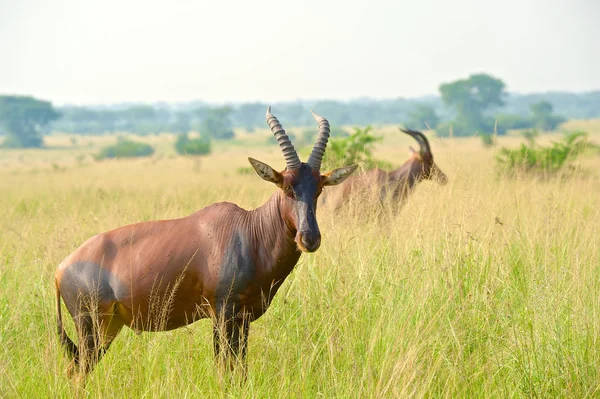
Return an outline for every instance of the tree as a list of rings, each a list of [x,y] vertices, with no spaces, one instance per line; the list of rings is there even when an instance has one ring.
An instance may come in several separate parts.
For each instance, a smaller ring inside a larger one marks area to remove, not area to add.
[[[526,117],[514,114],[501,114],[495,116],[495,120],[497,127],[497,134],[502,135],[506,134],[507,130],[516,129],[524,129],[532,127],[533,125],[531,118]]]
[[[376,167],[389,167],[390,165],[385,162],[377,160],[372,157],[372,151],[376,143],[381,142],[383,137],[371,135],[372,127],[367,125],[364,129],[355,127],[353,133],[346,137],[332,138],[330,139],[328,148],[323,159],[324,169],[333,169],[334,165],[350,165],[360,163],[366,169],[372,169]]]
[[[439,118],[436,113],[434,108],[428,105],[422,104],[418,104],[408,115],[408,124],[411,128],[418,129],[429,128],[434,129],[439,123]]]
[[[530,105],[530,109],[532,114],[532,119],[536,128],[545,131],[552,130],[556,128],[560,123],[564,122],[564,118],[553,114],[553,108],[552,104],[546,101],[540,101]]]
[[[171,124],[170,128],[173,132],[181,134],[185,134],[187,138],[187,134],[191,129],[191,118],[189,113],[179,111],[176,112],[174,117],[175,121]]]
[[[206,137],[202,137],[193,139],[189,138],[187,132],[182,134],[178,135],[175,145],[175,149],[178,154],[183,155],[202,155],[209,154],[211,150],[211,144],[210,140]]]
[[[486,118],[483,112],[492,107],[504,105],[503,96],[505,96],[505,85],[503,81],[486,74],[471,74],[468,79],[463,79],[448,83],[441,84],[439,88],[444,104],[455,108],[457,113],[457,118],[452,124],[457,135],[468,135],[477,132],[491,132],[494,126],[494,122],[492,118]]]
[[[221,107],[219,108],[212,108],[207,111],[205,117],[200,126],[200,133],[204,136],[219,140],[234,138],[234,134],[231,121],[230,116],[233,111],[230,107]]]
[[[55,110],[50,102],[39,100],[29,96],[0,96],[0,122],[8,134],[3,146],[19,148],[32,147],[40,147],[43,142],[42,136],[50,122],[58,118],[61,115]]]
[[[238,105],[233,115],[234,122],[236,126],[244,127],[248,132],[252,132],[257,127],[264,127],[265,123],[265,111],[268,105],[258,102],[246,103]]]

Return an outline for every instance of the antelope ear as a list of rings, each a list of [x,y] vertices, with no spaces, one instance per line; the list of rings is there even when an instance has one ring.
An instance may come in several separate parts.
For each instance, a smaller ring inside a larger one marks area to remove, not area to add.
[[[353,172],[357,169],[358,165],[347,166],[338,168],[331,171],[321,176],[323,184],[323,186],[331,186],[339,184],[346,180]]]
[[[276,171],[270,166],[264,163],[253,158],[249,157],[248,159],[250,163],[258,175],[263,179],[269,182],[276,184],[277,186],[281,186],[283,182],[283,177],[280,173]]]

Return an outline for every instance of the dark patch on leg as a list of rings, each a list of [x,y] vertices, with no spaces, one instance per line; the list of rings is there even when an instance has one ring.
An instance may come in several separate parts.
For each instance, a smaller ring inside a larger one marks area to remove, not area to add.
[[[116,290],[122,291],[126,288],[110,272],[93,262],[76,262],[66,268],[59,284],[61,295],[75,323],[79,338],[79,346],[78,351],[70,368],[71,373],[77,371],[83,376],[91,372],[123,325],[121,321],[115,318],[114,305],[117,301]]]
[[[247,289],[250,283],[255,277],[256,272],[254,263],[251,254],[252,251],[249,238],[236,231],[232,236],[231,241],[224,254],[220,269],[215,301],[216,308],[215,310],[217,314],[224,313],[224,310],[238,303],[238,311],[242,310],[239,306],[239,297],[240,293]]]
[[[243,357],[246,352],[247,334],[250,320],[240,302],[240,293],[246,290],[255,277],[256,273],[254,262],[251,255],[252,249],[248,237],[236,232],[232,236],[231,241],[225,251],[221,265],[215,301],[215,316],[213,329],[215,354],[217,362],[223,366],[227,365],[231,369],[234,363],[238,361],[238,356]]]
[[[90,373],[98,362],[99,362],[103,354],[107,351],[109,344],[106,345],[102,342],[103,338],[100,333],[101,329],[98,321],[91,315],[84,315],[82,314],[76,321],[80,345],[79,356],[75,363],[75,364],[79,371],[84,376]]]

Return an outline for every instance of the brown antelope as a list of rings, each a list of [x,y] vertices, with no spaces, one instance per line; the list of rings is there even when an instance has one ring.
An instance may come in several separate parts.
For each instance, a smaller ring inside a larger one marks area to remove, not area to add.
[[[382,201],[389,196],[396,202],[403,203],[419,181],[426,180],[434,180],[441,184],[447,184],[447,177],[435,163],[428,140],[422,132],[406,129],[399,129],[414,138],[419,143],[419,152],[415,151],[411,146],[408,160],[397,169],[390,172],[386,172],[378,168],[368,171],[361,175],[351,177],[334,192],[330,193],[322,201],[331,203],[336,209],[351,196],[358,197],[355,192],[360,191],[362,195],[375,192],[378,201]]]
[[[61,342],[72,359],[67,373],[71,376],[75,371],[82,378],[90,372],[124,326],[132,328],[135,332],[171,330],[187,325],[201,318],[212,318],[215,355],[233,367],[231,360],[244,360],[250,322],[259,318],[267,309],[274,296],[299,259],[301,252],[314,252],[320,247],[321,237],[316,217],[316,204],[323,187],[339,184],[355,171],[356,165],[339,168],[325,174],[319,172],[331,129],[327,120],[312,113],[320,128],[317,139],[306,164],[302,162],[279,121],[270,113],[270,106],[266,113],[267,122],[285,157],[286,167],[281,173],[262,162],[249,157],[250,164],[261,178],[276,185],[279,189],[263,206],[249,211],[227,202],[213,204],[191,215],[179,219],[144,222],[125,226],[90,238],[59,265],[55,277],[58,330]],[[74,320],[79,338],[79,348],[68,336],[63,328],[61,312],[61,297]]]

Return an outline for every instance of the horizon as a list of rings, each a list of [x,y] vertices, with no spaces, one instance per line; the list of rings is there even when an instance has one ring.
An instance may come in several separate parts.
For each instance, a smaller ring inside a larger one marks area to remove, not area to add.
[[[30,96],[39,100],[51,102],[53,106],[60,108],[73,108],[77,107],[88,108],[116,107],[121,106],[133,106],[137,105],[152,106],[168,105],[171,106],[183,106],[197,103],[215,107],[256,103],[267,104],[292,104],[299,103],[303,104],[329,101],[333,102],[348,103],[359,101],[364,101],[381,102],[399,100],[414,101],[441,100],[440,94],[433,94],[409,97],[372,97],[368,96],[345,98],[322,98],[318,99],[302,98],[291,100],[276,101],[268,102],[263,100],[247,101],[234,101],[212,102],[201,99],[193,99],[185,101],[163,101],[161,100],[149,102],[141,101],[121,101],[105,103],[73,104],[75,103],[57,103],[47,98],[41,98],[34,95],[23,93],[0,93],[0,96],[4,95],[11,96]],[[510,97],[545,96],[552,95],[566,95],[583,96],[600,92],[600,88],[586,91],[550,91],[530,92],[526,93],[507,91],[505,94]]]

